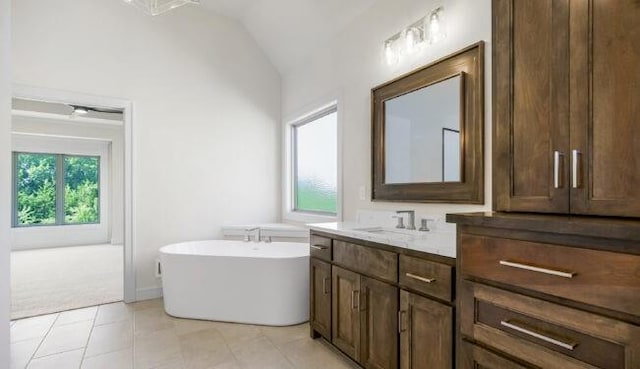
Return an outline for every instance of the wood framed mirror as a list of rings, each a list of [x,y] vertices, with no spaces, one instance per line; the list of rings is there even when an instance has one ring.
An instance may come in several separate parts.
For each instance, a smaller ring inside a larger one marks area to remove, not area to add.
[[[372,89],[372,200],[435,203],[459,203],[484,204],[484,43],[480,42]]]

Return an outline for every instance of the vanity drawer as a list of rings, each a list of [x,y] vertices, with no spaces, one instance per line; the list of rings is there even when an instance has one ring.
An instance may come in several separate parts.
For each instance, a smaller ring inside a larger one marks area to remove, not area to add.
[[[453,301],[452,285],[453,275],[453,267],[444,264],[405,255],[399,255],[399,282],[401,286],[419,292],[447,301]]]
[[[459,238],[462,275],[482,278],[600,307],[640,316],[640,255],[633,255],[524,241],[462,234]]]
[[[396,253],[350,243],[336,240],[333,245],[333,261],[338,264],[354,271],[392,282],[397,282],[397,276],[398,266]]]
[[[597,315],[476,283],[464,281],[462,287],[460,310],[462,334],[476,341],[541,368],[583,368],[628,369],[640,367],[640,327]]]
[[[320,259],[327,261],[331,261],[332,257],[332,239],[330,238],[314,235],[312,234],[310,237],[310,252],[311,256]]]
[[[459,362],[460,369],[529,369],[529,368],[513,362],[480,347],[472,344],[463,340],[460,345],[461,350],[460,363]]]

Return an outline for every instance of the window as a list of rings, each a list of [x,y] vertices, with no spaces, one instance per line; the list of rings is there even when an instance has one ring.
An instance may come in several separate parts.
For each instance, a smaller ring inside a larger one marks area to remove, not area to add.
[[[100,158],[96,156],[85,156],[33,153],[19,153],[15,152],[13,156],[14,163],[14,211],[13,218],[15,227],[45,225],[92,224],[100,223],[99,207],[100,199],[99,177],[100,173]]]
[[[336,215],[338,208],[337,177],[337,110],[335,105],[298,122],[292,124],[292,181],[293,211],[324,214],[329,215]]]

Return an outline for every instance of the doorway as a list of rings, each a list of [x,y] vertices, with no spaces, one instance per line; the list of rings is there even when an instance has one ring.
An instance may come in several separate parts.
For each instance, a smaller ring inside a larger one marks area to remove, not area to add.
[[[131,104],[124,100],[22,86],[14,86],[12,117],[13,187],[12,206],[12,250],[11,254],[12,320],[119,301],[131,302],[135,300],[132,242],[131,123]]]

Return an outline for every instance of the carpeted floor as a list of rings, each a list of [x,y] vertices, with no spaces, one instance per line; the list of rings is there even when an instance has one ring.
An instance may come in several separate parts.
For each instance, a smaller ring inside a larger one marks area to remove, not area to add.
[[[34,250],[16,251],[11,252],[11,319],[15,319],[53,313],[67,310],[119,301],[123,299],[123,245],[92,245]]]

